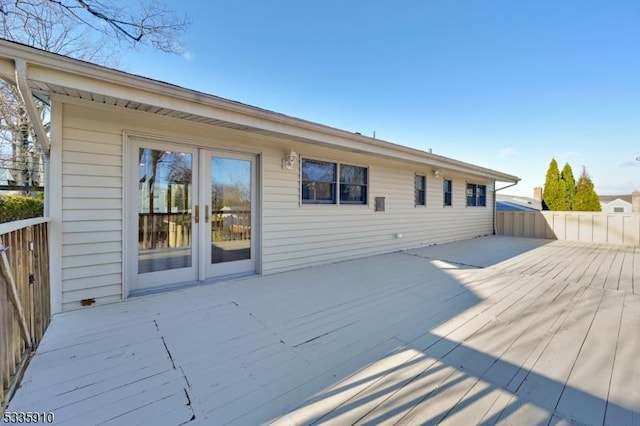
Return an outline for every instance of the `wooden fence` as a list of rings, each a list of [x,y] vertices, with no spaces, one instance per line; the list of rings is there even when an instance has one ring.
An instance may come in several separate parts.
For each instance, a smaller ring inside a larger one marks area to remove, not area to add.
[[[496,232],[500,235],[556,239],[563,240],[618,244],[633,246],[640,245],[640,213],[575,212],[538,211],[530,212],[500,212],[496,213]]]
[[[31,355],[42,338],[50,320],[50,290],[49,275],[48,218],[39,218],[0,224],[0,380],[2,384],[2,391],[0,395],[0,412],[3,412],[18,383]]]

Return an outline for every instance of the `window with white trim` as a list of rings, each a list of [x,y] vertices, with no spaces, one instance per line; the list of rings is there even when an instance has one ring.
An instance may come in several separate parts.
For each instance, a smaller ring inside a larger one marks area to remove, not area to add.
[[[318,204],[336,204],[337,169],[337,165],[333,163],[321,161],[302,159],[302,199],[303,203]]]
[[[426,177],[423,175],[419,175],[415,174],[414,191],[414,202],[416,206],[422,206],[426,205]]]
[[[301,165],[301,191],[303,204],[367,204],[368,188],[368,169],[364,167],[309,159],[303,159]]]
[[[470,183],[467,183],[466,190],[467,206],[486,206],[486,185],[482,185]]]
[[[367,204],[367,168],[350,165],[342,164],[340,166],[340,204]]]
[[[444,179],[443,182],[443,205],[446,206],[452,206],[452,180],[448,179]]]

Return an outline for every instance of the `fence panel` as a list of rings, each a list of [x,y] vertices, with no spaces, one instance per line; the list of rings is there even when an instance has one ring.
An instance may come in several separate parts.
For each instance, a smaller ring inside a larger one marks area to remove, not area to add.
[[[536,212],[498,212],[496,216],[496,231],[500,235],[516,236],[602,243],[622,244],[632,246],[640,246],[640,213],[575,212],[540,211]]]
[[[19,380],[27,361],[42,338],[50,320],[50,296],[48,230],[48,219],[41,218],[7,223],[0,225],[0,381],[2,385],[0,396],[0,411],[4,411],[6,405]]]

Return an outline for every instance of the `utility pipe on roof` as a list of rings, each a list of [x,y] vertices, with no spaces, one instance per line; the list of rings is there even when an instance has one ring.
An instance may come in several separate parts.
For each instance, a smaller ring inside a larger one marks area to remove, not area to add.
[[[40,118],[28,84],[27,75],[27,64],[25,60],[19,59],[15,59],[15,69],[16,83],[19,94],[24,104],[31,122],[36,134],[37,141],[41,146],[46,157],[48,157],[50,150],[50,142]]]

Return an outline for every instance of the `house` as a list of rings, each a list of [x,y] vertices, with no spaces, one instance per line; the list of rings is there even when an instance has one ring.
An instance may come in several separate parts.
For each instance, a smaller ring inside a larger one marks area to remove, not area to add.
[[[599,196],[602,211],[610,213],[628,213],[632,212],[632,194],[626,195],[607,195]]]
[[[13,177],[9,169],[2,167],[4,168],[0,168],[0,195],[10,195],[16,193],[16,191],[10,189],[14,181]],[[4,161],[0,160],[0,164],[4,165]]]
[[[20,185],[15,175],[19,175],[18,168],[15,161],[9,156],[4,156],[0,156],[0,195],[23,195],[31,191],[42,191],[44,187],[40,186],[43,181],[44,171],[40,161],[33,162],[30,166],[29,172],[32,177],[31,182],[31,186],[27,187]]]
[[[508,195],[500,193],[496,195],[496,207],[497,211],[538,211],[542,210],[542,205],[541,201],[534,198],[519,196]]]
[[[267,274],[494,233],[496,183],[517,184],[518,177],[454,159],[345,131],[2,40],[0,44],[0,77],[16,83],[30,111],[31,93],[51,99],[51,137],[36,122],[36,132],[46,151],[46,214],[51,220],[49,228],[52,313],[78,308],[94,301],[98,304],[119,301],[133,295],[180,285],[254,274]],[[238,220],[225,228],[225,207],[232,208]]]

